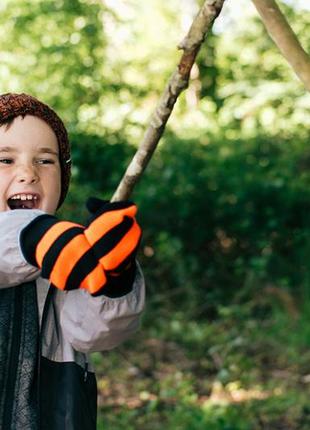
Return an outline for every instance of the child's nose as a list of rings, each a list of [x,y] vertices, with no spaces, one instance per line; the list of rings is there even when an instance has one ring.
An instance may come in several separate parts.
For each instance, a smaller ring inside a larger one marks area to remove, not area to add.
[[[28,166],[21,166],[19,169],[17,176],[17,179],[19,183],[31,184],[36,183],[37,183],[39,178],[35,168]]]

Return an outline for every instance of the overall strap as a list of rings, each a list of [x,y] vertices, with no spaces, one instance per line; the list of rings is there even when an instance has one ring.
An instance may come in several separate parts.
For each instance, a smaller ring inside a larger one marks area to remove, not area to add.
[[[0,290],[0,416],[0,428],[8,430],[39,430],[38,386],[38,363],[39,329],[36,284],[35,281]]]

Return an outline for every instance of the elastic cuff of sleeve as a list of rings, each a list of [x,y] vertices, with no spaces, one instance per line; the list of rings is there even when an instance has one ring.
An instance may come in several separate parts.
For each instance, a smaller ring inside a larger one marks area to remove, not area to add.
[[[51,215],[45,214],[39,216],[33,220],[21,231],[20,236],[20,245],[23,255],[27,262],[36,267],[38,267],[35,257],[37,244],[47,231],[55,224],[59,222],[57,218]]]
[[[134,261],[130,268],[126,270],[119,275],[115,276],[107,275],[108,282],[100,291],[92,295],[93,297],[104,296],[111,298],[118,298],[124,296],[132,291],[137,269],[136,262]]]

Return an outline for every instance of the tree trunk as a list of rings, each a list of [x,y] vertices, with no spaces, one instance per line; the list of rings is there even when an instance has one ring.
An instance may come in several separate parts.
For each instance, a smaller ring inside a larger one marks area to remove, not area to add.
[[[252,0],[263,21],[264,24],[269,34],[283,55],[289,63],[298,77],[304,84],[307,90],[310,91],[310,57],[304,50],[300,44],[296,36],[278,6],[275,0]]]
[[[180,94],[188,85],[191,70],[202,43],[205,38],[207,33],[212,27],[214,21],[221,11],[225,0],[206,0],[195,18],[187,35],[177,48],[184,50],[180,62],[171,77],[151,118],[150,124],[145,133],[141,143],[137,151],[127,169],[117,189],[112,198],[112,201],[117,201],[127,199],[130,195],[135,185],[142,175],[164,131],[167,122],[172,112],[175,102]]]

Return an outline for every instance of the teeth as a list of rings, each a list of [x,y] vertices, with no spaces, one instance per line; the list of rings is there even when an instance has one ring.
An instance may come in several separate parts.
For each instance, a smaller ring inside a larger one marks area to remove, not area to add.
[[[23,200],[21,201],[30,200],[37,200],[38,198],[39,197],[29,194],[18,194],[13,196],[12,195],[11,199],[18,200]]]

